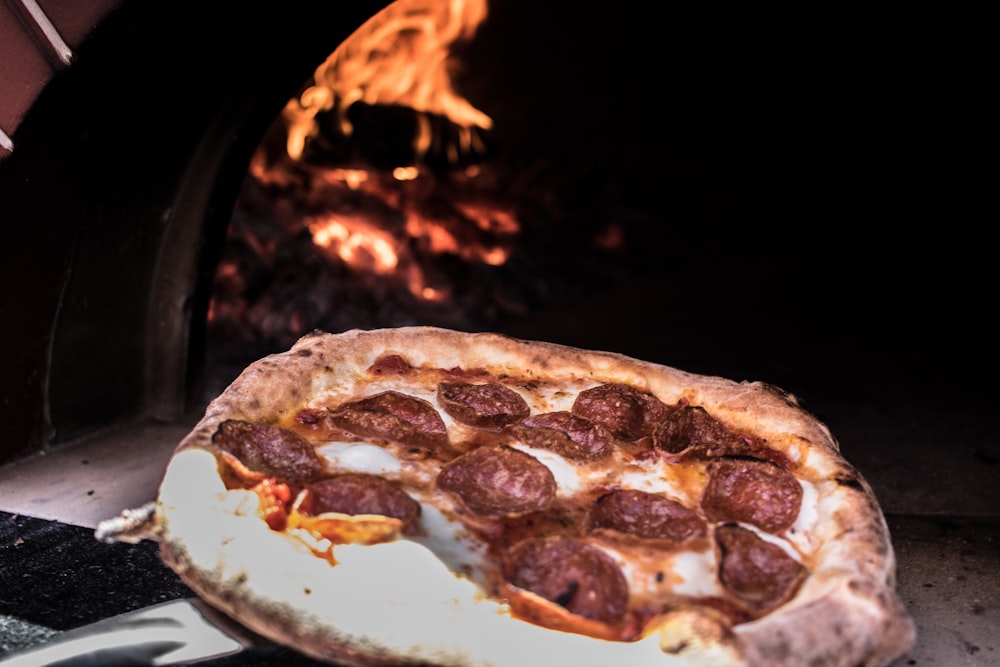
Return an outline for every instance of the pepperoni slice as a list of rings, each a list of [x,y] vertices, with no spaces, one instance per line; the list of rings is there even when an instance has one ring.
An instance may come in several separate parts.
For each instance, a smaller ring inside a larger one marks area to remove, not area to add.
[[[386,354],[377,359],[368,369],[368,372],[376,376],[381,375],[385,376],[392,375],[401,375],[413,369],[409,363],[398,354]]]
[[[617,383],[612,383],[597,386],[579,393],[571,409],[573,413],[602,425],[617,435],[630,439],[635,439],[649,434],[657,422],[662,420],[669,408],[652,394],[641,391],[629,385]]]
[[[444,410],[455,419],[461,423],[484,428],[498,428],[528,416],[530,410],[528,405],[521,395],[506,386],[494,382],[483,384],[478,384],[459,382],[443,382],[438,385],[438,399]]]
[[[356,435],[379,438],[403,444],[435,449],[439,446],[447,444],[448,435],[443,419],[432,404],[426,400],[395,391],[388,391],[342,405],[330,413],[329,418],[336,426]]]
[[[701,507],[709,519],[716,521],[734,521],[751,523],[769,532],[780,533],[793,525],[799,512],[803,495],[802,486],[792,474],[772,464],[752,459],[720,459],[709,465],[709,478],[701,498]]]
[[[544,509],[551,505],[556,493],[556,483],[551,471],[542,463],[530,455],[506,446],[491,446],[477,448],[447,463],[436,477],[438,487],[459,497],[472,512],[483,517],[514,516]]]
[[[504,564],[504,577],[513,585],[532,592],[563,607],[574,614],[606,623],[614,623],[622,619],[627,609],[629,595],[628,584],[620,568],[610,556],[596,547],[577,540],[560,537],[527,539],[515,545],[508,554]]]
[[[352,515],[365,514],[381,515],[400,519],[404,525],[404,531],[412,530],[421,515],[421,508],[419,503],[390,481],[379,476],[359,473],[347,473],[324,479],[307,486],[308,492],[307,501],[303,508],[312,515],[333,512]]]
[[[806,574],[806,568],[777,545],[766,541],[750,530],[731,524],[718,527],[714,533],[721,553],[719,572],[720,579],[726,589],[756,612],[763,612],[779,605],[791,596]]]
[[[221,423],[212,437],[213,443],[221,450],[230,454],[251,470],[290,482],[306,482],[317,478],[323,473],[324,465],[321,458],[308,441],[294,432],[280,427],[235,420],[228,420]]]
[[[654,446],[669,453],[678,453],[692,446],[704,443],[725,443],[737,438],[729,429],[700,406],[684,406],[667,412],[664,419],[657,423],[653,431],[652,436]]]
[[[668,412],[665,418],[654,427],[652,437],[653,447],[677,456],[676,461],[705,461],[727,456],[751,457],[767,461],[786,469],[791,468],[792,462],[784,453],[768,446],[759,440],[736,434],[700,406],[683,406]]]
[[[696,461],[708,461],[724,457],[752,458],[773,464],[789,471],[794,465],[787,455],[756,440],[738,437],[726,443],[703,443],[689,447],[680,454],[676,460],[681,462]]]
[[[553,451],[567,458],[578,460],[600,459],[609,455],[618,441],[616,437],[605,427],[570,412],[561,411],[534,415],[529,417],[509,427],[509,431],[519,440],[528,446]]]
[[[646,539],[661,539],[679,543],[707,534],[706,523],[696,512],[662,495],[635,490],[620,489],[605,494],[598,499],[589,512],[588,530],[608,529]]]

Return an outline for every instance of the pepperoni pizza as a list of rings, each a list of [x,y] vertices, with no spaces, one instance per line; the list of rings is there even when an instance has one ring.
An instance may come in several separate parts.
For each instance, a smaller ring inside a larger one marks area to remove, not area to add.
[[[102,539],[156,539],[165,562],[199,595],[257,632],[322,660],[345,665],[413,664],[529,667],[558,660],[581,667],[633,665],[884,665],[904,653],[914,642],[914,625],[894,592],[894,555],[884,517],[866,480],[843,459],[828,428],[798,406],[794,397],[766,384],[697,375],[611,353],[427,327],[308,334],[287,351],[255,362],[214,401],[173,455],[147,519],[107,521],[98,531]]]

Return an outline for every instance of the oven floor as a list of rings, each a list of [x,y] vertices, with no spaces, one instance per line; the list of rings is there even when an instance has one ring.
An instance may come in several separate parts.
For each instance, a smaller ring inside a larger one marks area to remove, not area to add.
[[[62,446],[45,453],[40,453],[0,468],[0,510],[18,514],[92,528],[100,521],[116,516],[123,509],[138,507],[155,498],[160,477],[174,448],[197,420],[193,418],[176,424],[146,423],[126,426],[83,441]]]

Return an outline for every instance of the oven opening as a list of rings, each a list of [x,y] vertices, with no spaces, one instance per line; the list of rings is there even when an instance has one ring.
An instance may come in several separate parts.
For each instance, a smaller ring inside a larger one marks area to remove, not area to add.
[[[676,266],[684,250],[665,246],[652,237],[670,227],[666,205],[658,211],[628,194],[630,172],[646,166],[632,157],[601,166],[600,143],[636,141],[622,131],[626,118],[614,118],[613,106],[621,103],[611,94],[582,105],[584,86],[600,95],[600,71],[585,72],[590,65],[585,56],[600,36],[596,25],[577,28],[558,56],[547,56],[554,71],[548,78],[529,75],[539,53],[527,48],[527,31],[514,29],[511,8],[488,6],[485,0],[453,3],[395,2],[356,31],[316,68],[310,80],[288,101],[254,153],[238,196],[212,284],[206,335],[209,376],[215,364],[237,368],[266,353],[286,349],[300,336],[316,328],[329,331],[425,324],[466,330],[497,330]],[[625,68],[642,58],[632,52],[607,55],[602,68]],[[546,86],[568,89],[576,101],[567,107]],[[509,44],[536,55],[496,58]],[[534,27],[539,41],[565,21]],[[655,246],[663,250],[658,255],[643,250]]]

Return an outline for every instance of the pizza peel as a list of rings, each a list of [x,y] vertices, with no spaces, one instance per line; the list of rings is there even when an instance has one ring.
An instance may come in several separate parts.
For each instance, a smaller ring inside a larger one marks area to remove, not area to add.
[[[119,667],[145,665],[160,666],[191,664],[235,654],[245,649],[271,645],[269,641],[245,628],[197,598],[182,598],[129,612],[61,633],[40,644],[0,657],[2,667]]]

